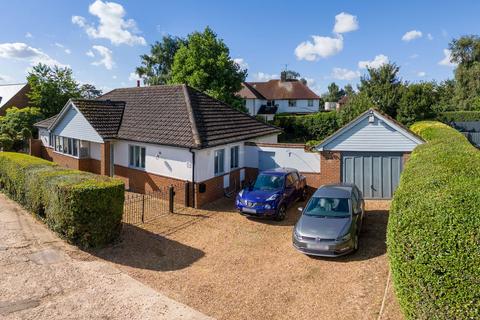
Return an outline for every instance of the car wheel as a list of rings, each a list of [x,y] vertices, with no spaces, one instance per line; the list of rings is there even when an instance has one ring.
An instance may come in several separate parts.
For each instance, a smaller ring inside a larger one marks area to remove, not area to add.
[[[282,205],[278,210],[278,212],[276,218],[277,221],[281,221],[285,219],[286,217],[286,212],[287,210],[285,205]]]
[[[301,201],[305,201],[307,198],[307,189],[305,188],[303,188],[301,193],[300,200]]]

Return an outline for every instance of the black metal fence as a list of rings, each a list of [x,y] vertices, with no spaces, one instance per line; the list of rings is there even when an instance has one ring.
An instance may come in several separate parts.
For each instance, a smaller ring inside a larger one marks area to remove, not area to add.
[[[182,200],[175,198],[179,188],[185,187],[181,186],[173,186],[162,187],[158,190],[141,193],[126,191],[125,196],[123,219],[123,222],[136,225],[142,224],[156,219],[179,210],[185,206],[179,201],[175,202],[175,200]]]

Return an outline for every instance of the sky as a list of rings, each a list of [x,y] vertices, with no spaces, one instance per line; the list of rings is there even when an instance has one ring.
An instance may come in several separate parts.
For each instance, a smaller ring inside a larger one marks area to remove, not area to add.
[[[28,0],[16,1],[0,0],[0,31],[0,84],[25,82],[25,77],[32,66],[39,62],[71,67],[78,82],[91,83],[105,91],[120,87],[135,86],[137,77],[133,72],[141,61],[139,56],[149,52],[150,45],[167,34],[183,37],[194,31],[201,31],[209,25],[229,47],[232,59],[248,70],[248,81],[262,81],[277,77],[286,67],[300,73],[316,93],[323,93],[332,81],[342,86],[349,83],[356,85],[368,66],[375,68],[386,62],[393,62],[400,66],[400,76],[404,81],[414,82],[434,80],[440,81],[453,77],[454,65],[449,62],[448,44],[453,39],[466,34],[480,34],[478,19],[480,1],[258,1],[196,1],[192,0],[164,1],[104,1]]]

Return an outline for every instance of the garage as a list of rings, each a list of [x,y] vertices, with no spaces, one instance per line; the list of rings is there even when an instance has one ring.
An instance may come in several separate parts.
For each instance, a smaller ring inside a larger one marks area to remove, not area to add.
[[[408,128],[403,127],[400,123],[375,109],[369,109],[319,144],[314,148],[321,153],[320,178],[320,184],[344,182],[356,184],[362,191],[366,199],[391,199],[399,183],[401,173],[405,164],[414,148],[425,142]]]
[[[342,182],[353,183],[359,187],[366,199],[390,199],[398,185],[402,168],[402,159],[403,157],[401,153],[374,153],[352,152],[347,152],[342,155]]]

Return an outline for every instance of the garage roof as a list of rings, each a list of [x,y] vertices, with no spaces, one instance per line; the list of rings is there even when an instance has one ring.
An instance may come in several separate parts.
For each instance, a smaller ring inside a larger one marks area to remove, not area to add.
[[[424,140],[392,118],[373,108],[368,110],[327,138],[314,148],[318,151],[350,151],[385,152],[407,152],[411,151],[418,145],[424,143]]]

